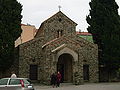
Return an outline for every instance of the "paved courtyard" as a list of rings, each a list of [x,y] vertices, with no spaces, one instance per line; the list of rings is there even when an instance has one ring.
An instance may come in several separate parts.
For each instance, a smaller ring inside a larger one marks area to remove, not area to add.
[[[118,83],[94,83],[90,84],[92,83],[81,85],[77,85],[77,86],[67,83],[60,84],[62,85],[58,88],[52,88],[52,86],[40,86],[42,85],[38,86],[40,85],[35,85],[35,90],[120,90],[120,82]]]

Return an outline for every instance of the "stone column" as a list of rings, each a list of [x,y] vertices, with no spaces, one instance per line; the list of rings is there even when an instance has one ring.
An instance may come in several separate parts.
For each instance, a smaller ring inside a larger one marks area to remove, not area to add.
[[[89,72],[89,78],[90,76],[89,81],[92,82],[98,82],[99,80],[99,76],[98,63],[94,63],[90,65],[89,70],[90,74]]]
[[[56,57],[56,53],[52,53],[52,63],[51,61],[52,65],[52,73],[55,72],[53,73],[57,72],[57,61],[58,61]]]
[[[99,73],[98,60],[98,54],[97,49],[93,49],[90,53],[91,53],[90,56],[91,54],[91,58],[89,58],[90,63],[89,61],[90,64],[89,70],[90,74],[89,72],[90,79],[89,77],[90,80],[88,81],[93,82],[98,82],[99,80]]]
[[[74,62],[73,68],[74,66],[73,71],[73,84],[78,85],[83,84],[83,67],[82,66],[84,65],[79,65],[78,61]]]

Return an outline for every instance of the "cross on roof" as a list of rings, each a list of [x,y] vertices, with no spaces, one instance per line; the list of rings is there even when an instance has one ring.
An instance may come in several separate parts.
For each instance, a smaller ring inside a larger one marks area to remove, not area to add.
[[[59,11],[62,11],[60,9],[62,8],[59,4],[58,9],[59,7]]]

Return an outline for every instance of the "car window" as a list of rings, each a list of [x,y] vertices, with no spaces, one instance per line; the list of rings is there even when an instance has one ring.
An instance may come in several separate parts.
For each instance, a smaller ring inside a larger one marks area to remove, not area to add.
[[[16,85],[21,84],[19,79],[11,79],[9,84],[12,85]]]
[[[8,79],[0,79],[0,85],[7,85]]]
[[[25,85],[26,84],[30,84],[29,80],[25,79],[23,79]]]

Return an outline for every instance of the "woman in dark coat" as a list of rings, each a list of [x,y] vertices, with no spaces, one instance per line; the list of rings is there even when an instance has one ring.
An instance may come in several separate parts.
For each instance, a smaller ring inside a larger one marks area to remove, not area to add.
[[[62,77],[60,72],[58,70],[57,77],[57,87],[61,86],[60,85],[61,79]]]
[[[56,80],[57,80],[55,73],[54,72],[51,76],[51,84],[53,87],[54,88],[56,84]]]

